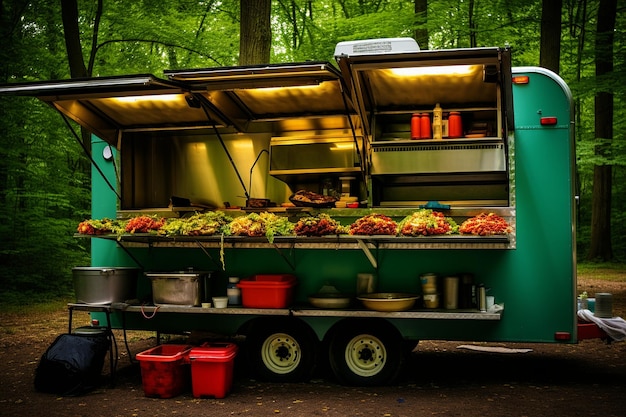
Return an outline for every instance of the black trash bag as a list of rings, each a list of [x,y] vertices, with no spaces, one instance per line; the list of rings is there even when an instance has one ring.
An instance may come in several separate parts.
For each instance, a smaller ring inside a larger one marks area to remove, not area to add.
[[[84,394],[98,387],[101,381],[101,376],[105,357],[110,345],[108,336],[104,333],[100,335],[90,335],[62,334],[51,344],[42,356],[39,364],[36,369],[34,383],[35,389],[41,392],[50,393],[63,396],[76,396]]]

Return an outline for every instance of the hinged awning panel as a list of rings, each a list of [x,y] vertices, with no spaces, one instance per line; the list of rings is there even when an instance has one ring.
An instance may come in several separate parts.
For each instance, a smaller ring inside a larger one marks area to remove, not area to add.
[[[509,54],[508,50],[497,48],[470,48],[466,49],[441,50],[388,54],[347,56],[342,54],[336,57],[347,85],[366,127],[371,126],[373,114],[400,112],[411,112],[431,109],[438,101],[448,107],[495,106],[498,100],[498,86],[510,71],[503,66],[502,54]]]
[[[214,107],[224,112],[239,130],[245,130],[250,122],[261,121],[283,121],[289,118],[322,118],[326,116],[348,115],[354,113],[354,109],[345,91],[339,71],[327,62],[308,62],[306,63],[276,64],[268,65],[166,71],[166,75],[172,80],[185,84],[196,94],[201,95]]]
[[[150,129],[178,126],[210,125],[216,121],[210,120],[204,110],[189,105],[188,99],[191,95],[178,83],[159,79],[151,75],[109,77],[52,81],[22,84],[13,84],[0,86],[0,94],[27,96],[34,96],[51,105],[69,118],[111,144],[117,145],[119,131]]]
[[[111,144],[116,145],[120,132],[231,126],[240,131],[247,131],[253,122],[274,122],[278,124],[295,119],[345,119],[343,127],[348,126],[347,117],[355,113],[345,92],[339,71],[325,61],[297,64],[288,64],[167,71],[168,81],[150,75],[116,76],[41,82],[0,86],[0,94],[34,96],[49,104],[71,119]],[[311,128],[324,123],[308,123],[304,121],[296,126]]]

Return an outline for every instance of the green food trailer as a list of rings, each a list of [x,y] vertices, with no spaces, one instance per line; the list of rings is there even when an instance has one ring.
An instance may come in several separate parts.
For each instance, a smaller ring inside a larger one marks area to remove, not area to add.
[[[165,76],[136,75],[4,85],[1,94],[36,96],[93,134],[90,155],[92,162],[92,228],[76,235],[91,244],[91,266],[74,270],[84,292],[95,293],[96,302],[78,299],[70,308],[90,311],[113,327],[171,333],[203,331],[243,339],[241,355],[257,377],[275,381],[304,381],[316,366],[326,362],[340,383],[360,385],[390,384],[395,380],[409,351],[419,340],[462,340],[482,342],[576,343],[579,339],[576,314],[575,191],[575,159],[572,96],[566,84],[554,72],[538,67],[512,68],[509,48],[481,48],[420,51],[413,40],[401,38],[338,43],[334,62],[312,62],[166,71]],[[252,234],[253,225],[268,218],[280,225],[325,221],[337,227],[330,234],[298,233],[274,228]],[[102,275],[132,283],[132,296],[100,300]],[[459,224],[489,216],[507,225],[504,229],[459,233]],[[219,225],[208,231],[190,223],[203,214],[216,222],[239,222],[248,233],[226,233]],[[100,232],[97,225],[141,219],[158,223],[151,232],[140,228]],[[417,213],[455,227],[440,234],[420,227]],[[226,308],[207,307],[213,296],[237,295],[240,290],[243,304],[235,297]],[[376,234],[377,228],[410,223],[412,232]],[[169,223],[169,234],[156,230]]]

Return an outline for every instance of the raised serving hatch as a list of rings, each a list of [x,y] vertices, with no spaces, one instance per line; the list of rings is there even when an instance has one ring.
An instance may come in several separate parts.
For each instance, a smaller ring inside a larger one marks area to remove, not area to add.
[[[503,48],[477,48],[425,51],[394,49],[390,53],[348,54],[338,47],[337,59],[362,120],[370,158],[367,173],[371,175],[371,206],[394,206],[420,205],[433,200],[456,206],[508,206],[510,202],[510,182],[509,133],[513,128],[510,74],[510,50]],[[445,119],[447,113],[454,111],[460,113],[464,130],[461,138],[447,138],[444,127],[444,138],[411,140],[410,129],[411,116],[416,113],[432,119],[435,105],[440,105]]]

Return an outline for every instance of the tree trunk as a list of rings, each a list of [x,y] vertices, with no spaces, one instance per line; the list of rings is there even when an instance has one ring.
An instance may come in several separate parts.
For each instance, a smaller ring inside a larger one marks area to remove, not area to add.
[[[427,0],[415,0],[414,4],[415,6],[415,24],[416,28],[414,32],[414,37],[418,44],[421,50],[425,50],[429,49],[429,40],[427,24]]]
[[[474,17],[475,2],[474,0],[470,0],[468,7],[468,21],[470,41],[470,47],[477,47],[476,33],[477,29]]]
[[[609,162],[594,167],[592,202],[591,240],[588,259],[608,261],[613,258],[611,239],[611,202],[612,180],[612,166]],[[598,11],[597,30],[595,45],[596,77],[598,81],[605,75],[613,72],[613,51],[615,20],[617,5],[617,0],[600,0]],[[613,118],[613,94],[605,88],[599,88],[595,98],[595,137],[598,143],[595,149],[596,155],[604,158],[610,154],[610,144],[613,134],[612,128]]]
[[[78,20],[78,9],[77,0],[63,0],[61,3],[62,18],[67,55],[71,78],[80,78],[87,77],[88,73],[83,56],[80,35]],[[91,134],[85,129],[81,127],[81,139],[85,149],[91,149]],[[86,172],[89,166],[85,166]]]
[[[80,39],[80,32],[78,22],[78,9],[77,0],[64,0],[61,2],[62,8],[62,17],[66,47],[71,78],[79,78],[87,76],[87,71],[83,57]]]
[[[540,36],[540,66],[551,70],[558,74],[560,69],[559,67],[560,57],[561,31],[561,22],[562,0],[542,0],[542,10]]]
[[[103,13],[103,0],[98,0],[97,3],[96,13],[94,19],[92,38],[92,45],[91,50],[89,56],[89,61],[87,71],[88,76],[92,77],[93,73],[93,68],[95,64],[96,52],[97,54],[98,38],[100,21]]]
[[[271,0],[241,0],[240,5],[240,50],[239,65],[260,64],[265,64],[270,62],[271,34],[270,18],[271,14]]]

